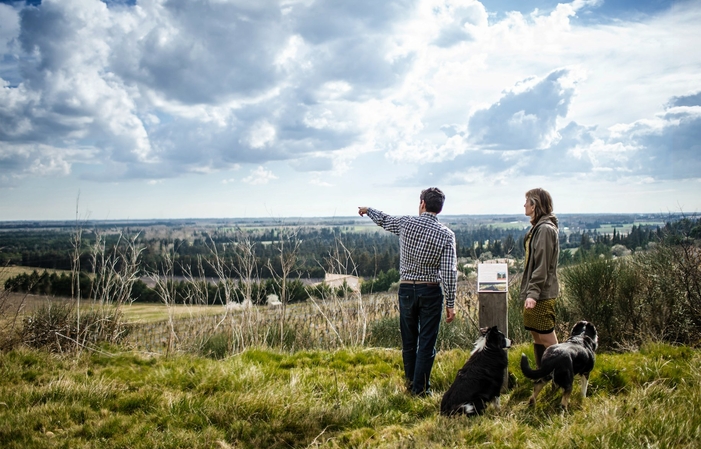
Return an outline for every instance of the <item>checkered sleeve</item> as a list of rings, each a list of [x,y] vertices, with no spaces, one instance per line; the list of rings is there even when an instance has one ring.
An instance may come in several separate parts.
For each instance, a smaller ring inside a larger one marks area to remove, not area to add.
[[[443,286],[443,291],[447,308],[454,308],[454,301],[456,296],[457,280],[457,262],[455,236],[451,231],[451,235],[446,246],[444,247],[440,261],[440,275]]]
[[[370,218],[379,226],[388,231],[396,235],[400,235],[401,224],[403,217],[396,217],[386,214],[383,212],[372,208],[368,208],[367,213]]]

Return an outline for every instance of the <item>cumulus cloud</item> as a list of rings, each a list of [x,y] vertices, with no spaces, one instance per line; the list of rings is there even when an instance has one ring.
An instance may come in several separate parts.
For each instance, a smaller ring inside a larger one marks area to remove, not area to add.
[[[261,185],[268,184],[272,180],[278,179],[278,177],[273,174],[272,171],[266,170],[264,167],[260,166],[250,172],[249,176],[243,178],[242,182],[252,185]]]
[[[479,110],[472,115],[468,123],[469,142],[487,148],[503,150],[534,149],[547,148],[558,139],[557,128],[557,119],[566,117],[575,91],[576,80],[573,80],[571,71],[567,69],[558,69],[542,79],[533,78],[524,80],[503,95],[498,102],[485,109]]]
[[[432,10],[434,19],[438,27],[437,36],[432,43],[439,47],[451,47],[464,41],[469,41],[474,39],[474,33],[487,22],[487,13],[482,3],[472,0],[454,0],[456,1],[435,2]]]
[[[652,119],[638,121],[632,124],[615,128],[611,140],[633,146],[634,150],[627,159],[627,167],[632,173],[642,176],[648,176],[654,179],[696,179],[700,177],[701,169],[701,92],[690,95],[675,97],[670,100],[665,110]]]
[[[388,42],[384,33],[390,24],[411,7],[411,3],[357,2],[342,4],[335,2],[235,2],[147,1],[128,6],[94,0],[45,1],[38,7],[25,7],[20,13],[4,4],[1,50],[8,60],[13,42],[21,42],[20,61],[0,72],[9,79],[14,68],[21,69],[22,79],[14,85],[6,78],[0,97],[0,140],[4,148],[35,141],[58,148],[87,148],[109,178],[150,176],[160,171],[162,178],[209,168],[226,168],[237,163],[260,163],[272,160],[292,159],[316,151],[338,150],[354,142],[362,131],[351,123],[341,104],[329,104],[342,100],[348,93],[367,98],[401,80],[408,67],[406,60],[385,58]]]
[[[57,176],[70,174],[71,165],[68,161],[75,157],[74,151],[50,148],[40,144],[23,144],[15,145],[10,148],[0,152],[0,187],[15,187],[23,176]]]
[[[578,26],[575,19],[606,5],[594,0],[564,2],[547,11],[513,12],[496,16],[477,0],[321,1],[222,2],[199,0],[104,2],[97,0],[45,0],[38,6],[0,4],[0,153],[2,182],[7,185],[36,175],[68,175],[77,162],[90,168],[77,176],[97,181],[169,179],[191,173],[209,173],[247,165],[255,169],[242,181],[259,185],[277,178],[263,166],[272,161],[286,161],[296,172],[341,173],[352,169],[355,157],[372,151],[384,154],[388,165],[415,164],[422,176],[448,179],[451,183],[503,182],[516,175],[577,176],[618,173],[655,179],[694,178],[701,158],[698,153],[699,95],[687,89],[698,82],[699,58],[691,54],[684,58],[684,69],[671,73],[664,111],[626,112],[636,117],[601,127],[596,112],[611,114],[612,107],[602,108],[613,90],[645,91],[643,81],[656,78],[647,71],[630,78],[631,63],[616,67],[616,56],[654,51],[666,55],[675,53],[666,47],[682,38],[694,42],[698,3],[630,28],[623,22]],[[592,89],[615,75],[622,78],[603,90]],[[608,64],[604,74],[597,74],[599,60]]]
[[[597,126],[585,126],[572,121],[558,129],[556,118],[567,116],[566,106],[573,94],[572,88],[555,87],[566,70],[557,70],[540,81],[528,80],[532,87],[522,88],[522,82],[513,90],[508,91],[497,103],[476,112],[469,120],[469,129],[480,137],[465,133],[459,125],[446,125],[443,129],[448,142],[468,137],[470,150],[445,161],[429,164],[417,174],[424,183],[442,183],[451,185],[500,184],[515,176],[544,176],[550,178],[580,178],[611,180],[625,178],[649,181],[659,180],[699,179],[701,171],[701,98],[699,93],[671,98],[664,110],[653,117],[628,124],[620,124],[597,134]],[[532,127],[525,131],[510,118],[517,114],[519,118],[529,114],[523,111],[532,111]],[[409,178],[401,178],[397,184],[404,185]]]

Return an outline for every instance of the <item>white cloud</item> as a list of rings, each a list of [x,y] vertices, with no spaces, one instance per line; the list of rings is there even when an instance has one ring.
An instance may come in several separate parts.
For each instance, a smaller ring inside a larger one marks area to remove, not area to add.
[[[696,179],[701,156],[694,143],[699,125],[696,96],[701,89],[701,56],[696,49],[700,37],[701,1],[676,2],[668,9],[643,1],[625,8],[612,2],[577,0],[534,12],[535,1],[507,3],[511,8],[494,11],[494,3],[465,0],[334,1],[202,2],[147,0],[132,6],[96,0],[44,0],[39,7],[0,4],[0,174],[4,186],[19,186],[50,175],[91,182],[184,179],[193,174],[208,176],[238,167],[254,170],[243,182],[260,186],[277,177],[262,167],[279,162],[303,182],[274,170],[291,190],[310,182],[305,173],[325,173],[335,186],[353,184],[368,169],[358,161],[371,157],[384,185],[446,180],[452,184],[481,182],[508,183],[514,176],[544,176],[591,179]]]
[[[309,180],[309,184],[320,187],[331,187],[334,185],[325,180],[323,180],[319,178],[313,178]]]
[[[21,180],[28,177],[40,177],[69,175],[71,171],[71,165],[68,161],[76,157],[75,151],[69,151],[55,148],[51,148],[41,144],[22,144],[0,150],[0,187],[16,187]]]
[[[247,184],[254,185],[261,185],[268,184],[272,180],[279,179],[271,171],[267,170],[264,167],[260,166],[255,169],[251,171],[249,176],[245,177],[242,181]]]
[[[251,147],[257,149],[270,145],[275,140],[276,134],[275,128],[266,120],[261,120],[252,125],[248,132],[246,143]]]

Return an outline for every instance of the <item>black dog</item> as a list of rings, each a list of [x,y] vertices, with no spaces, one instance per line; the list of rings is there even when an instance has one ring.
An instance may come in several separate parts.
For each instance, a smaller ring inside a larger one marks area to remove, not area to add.
[[[598,338],[595,326],[587,321],[580,321],[573,327],[570,338],[565,342],[548,347],[543,354],[540,369],[531,370],[526,354],[522,354],[521,363],[521,370],[525,376],[536,381],[533,394],[529,402],[534,405],[538,394],[551,378],[556,385],[564,390],[561,406],[567,408],[573,385],[574,375],[581,375],[582,398],[586,397],[589,375],[595,365],[595,352],[598,346]]]
[[[442,398],[440,414],[444,415],[465,414],[482,414],[488,402],[495,400],[498,406],[508,360],[507,354],[504,349],[510,347],[511,342],[495,327],[481,329],[482,336],[477,340],[471,355],[463,367],[458,372],[455,380]]]

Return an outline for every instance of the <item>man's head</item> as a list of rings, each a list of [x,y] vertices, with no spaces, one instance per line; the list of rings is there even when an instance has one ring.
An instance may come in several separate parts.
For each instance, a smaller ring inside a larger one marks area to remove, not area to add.
[[[441,212],[445,200],[445,196],[443,192],[439,189],[435,187],[431,187],[426,189],[421,192],[420,199],[422,201],[425,203],[425,211],[437,214]]]

